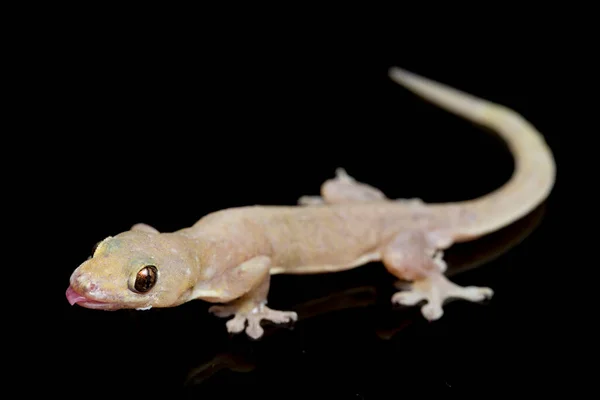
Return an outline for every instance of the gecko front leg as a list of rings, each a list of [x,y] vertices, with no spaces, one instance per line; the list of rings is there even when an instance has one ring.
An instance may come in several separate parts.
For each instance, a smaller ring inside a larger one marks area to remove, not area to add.
[[[270,273],[271,261],[269,257],[259,256],[246,261],[224,275],[218,284],[223,287],[223,295],[233,299],[226,304],[211,306],[208,311],[219,317],[226,317],[235,316],[226,323],[228,333],[239,333],[245,329],[246,334],[254,339],[260,338],[264,332],[260,321],[266,320],[276,323],[284,323],[297,320],[297,313],[290,311],[278,311],[267,307],[267,299],[270,283]]]
[[[448,280],[443,273],[446,267],[442,259],[441,247],[445,248],[450,245],[448,241],[442,241],[438,238],[434,239],[435,235],[427,235],[420,231],[400,233],[383,250],[383,262],[387,270],[400,279],[412,281],[411,288],[395,293],[392,297],[392,302],[399,304],[410,306],[426,301],[421,310],[424,317],[430,321],[438,319],[443,315],[443,305],[446,300],[452,298],[459,298],[476,302],[492,297],[493,293],[492,289],[485,287],[462,287]]]

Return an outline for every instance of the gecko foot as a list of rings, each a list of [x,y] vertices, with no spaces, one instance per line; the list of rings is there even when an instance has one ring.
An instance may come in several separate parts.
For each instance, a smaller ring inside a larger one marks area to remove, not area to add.
[[[217,305],[210,307],[208,311],[219,317],[228,317],[234,315],[234,318],[230,319],[226,324],[228,332],[233,333],[238,333],[244,330],[248,336],[254,339],[258,339],[263,335],[264,331],[260,324],[263,319],[277,324],[290,322],[297,320],[297,313],[289,311],[280,311],[271,309],[264,304],[260,304],[248,311],[237,305]]]
[[[463,287],[455,284],[447,279],[444,275],[438,274],[434,274],[424,279],[413,282],[409,290],[397,292],[392,297],[392,303],[410,306],[415,305],[424,300],[428,302],[421,307],[421,313],[427,320],[431,321],[439,319],[443,314],[443,305],[445,301],[451,298],[458,298],[474,302],[478,302],[493,296],[492,288],[471,286]]]

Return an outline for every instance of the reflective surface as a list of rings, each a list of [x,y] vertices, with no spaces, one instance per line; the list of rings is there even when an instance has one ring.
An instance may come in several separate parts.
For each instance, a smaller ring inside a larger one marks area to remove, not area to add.
[[[562,325],[561,305],[551,302],[560,265],[556,263],[558,186],[547,204],[508,228],[475,242],[456,245],[445,253],[452,279],[462,285],[490,286],[496,294],[486,305],[456,300],[445,307],[445,316],[433,323],[425,322],[417,308],[399,308],[390,303],[396,280],[377,262],[343,273],[309,276],[275,276],[268,301],[277,308],[298,311],[299,321],[292,326],[265,325],[266,335],[260,342],[226,334],[225,321],[207,313],[208,303],[194,302],[172,309],[107,312],[71,307],[64,297],[70,272],[88,256],[95,242],[143,221],[165,232],[185,227],[212,210],[248,204],[293,204],[299,196],[316,194],[322,181],[332,176],[336,167],[342,166],[353,176],[383,190],[390,197],[419,197],[426,201],[456,201],[482,195],[504,183],[513,171],[510,157],[493,136],[420,100],[387,81],[384,60],[341,72],[332,59],[320,68],[311,65],[295,66],[296,80],[289,81],[289,70],[252,71],[254,80],[239,80],[227,69],[206,83],[198,101],[160,80],[149,88],[141,80],[132,87],[115,84],[116,100],[102,84],[87,83],[84,93],[101,93],[98,100],[85,95],[93,107],[74,104],[78,123],[97,143],[64,156],[72,162],[61,171],[57,191],[62,203],[63,235],[56,293],[62,300],[61,342],[51,345],[63,363],[53,365],[64,393],[82,394],[151,396],[159,394],[208,398],[238,395],[283,398],[289,395],[351,399],[401,398],[407,392],[431,393],[442,392],[478,393],[482,390],[530,388],[545,380],[554,358],[546,334]],[[552,118],[525,100],[541,94],[518,82],[532,82],[529,70],[508,84],[464,72],[405,62],[403,67],[521,111],[552,141]],[[88,180],[77,178],[82,169]]]

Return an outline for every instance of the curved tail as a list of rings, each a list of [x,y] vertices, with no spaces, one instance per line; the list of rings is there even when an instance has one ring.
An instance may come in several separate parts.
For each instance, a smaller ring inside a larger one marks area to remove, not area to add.
[[[452,113],[496,131],[506,142],[515,160],[515,168],[511,179],[498,189],[479,198],[458,203],[431,205],[432,207],[459,206],[475,217],[470,221],[465,221],[464,230],[460,230],[458,241],[469,240],[497,230],[521,218],[537,207],[549,194],[555,182],[556,167],[552,153],[541,134],[518,113],[501,105],[484,100],[394,66],[389,71],[390,78],[425,99]]]

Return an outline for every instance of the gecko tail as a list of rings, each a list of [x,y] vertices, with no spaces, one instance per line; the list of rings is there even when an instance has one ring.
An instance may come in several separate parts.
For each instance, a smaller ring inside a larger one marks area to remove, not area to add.
[[[400,68],[391,67],[388,74],[392,80],[428,101],[461,117],[495,131],[507,144],[514,158],[515,168],[509,181],[496,190],[479,198],[457,203],[432,204],[432,207],[453,207],[460,206],[473,218],[464,222],[457,241],[471,240],[499,229],[519,219],[529,213],[545,200],[552,190],[555,181],[556,169],[554,157],[542,134],[520,114],[506,107],[480,98]]]
[[[418,75],[409,71],[397,67],[393,67],[388,70],[390,78],[425,99],[455,114],[472,121],[484,124],[489,113],[496,105],[488,101],[476,97],[472,95],[449,86]]]

